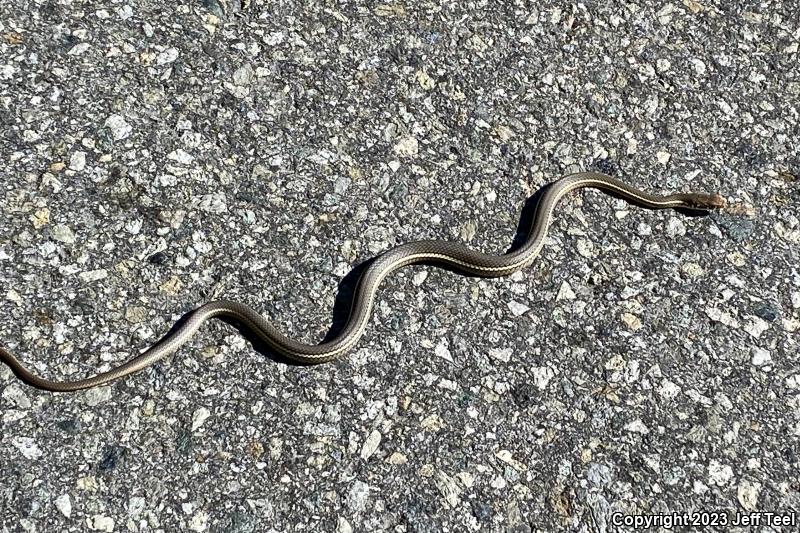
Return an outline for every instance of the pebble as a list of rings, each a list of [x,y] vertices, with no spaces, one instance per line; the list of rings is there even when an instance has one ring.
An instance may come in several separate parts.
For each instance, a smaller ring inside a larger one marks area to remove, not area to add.
[[[249,86],[251,83],[254,76],[254,72],[253,67],[249,64],[245,64],[236,70],[233,75],[233,83],[238,86]]]
[[[693,262],[689,262],[682,265],[681,270],[690,277],[694,278],[698,278],[702,276],[705,272],[701,265]]]
[[[170,47],[159,53],[156,58],[156,64],[160,66],[166,65],[172,63],[178,58],[180,54],[178,50],[174,47]]]
[[[206,511],[200,510],[193,515],[189,522],[189,529],[196,532],[201,533],[207,530],[210,518],[210,516]]]
[[[421,428],[431,432],[437,432],[441,430],[444,424],[441,418],[437,414],[432,414],[423,419],[420,423]]]
[[[686,227],[684,221],[676,217],[672,217],[667,221],[666,233],[669,237],[673,237],[682,236],[686,234]]]
[[[759,347],[754,347],[751,352],[752,353],[751,362],[754,366],[762,367],[772,364],[772,357],[769,351]]]
[[[434,349],[434,354],[450,362],[454,362],[452,355],[449,349],[447,339],[441,339],[437,344]]]
[[[179,148],[166,155],[168,159],[177,163],[187,166],[191,165],[194,161],[194,156],[184,150]]]
[[[559,290],[556,297],[556,301],[569,300],[576,300],[576,295],[568,282],[563,281],[560,286]]]
[[[367,460],[375,453],[379,446],[381,441],[382,435],[378,430],[372,430],[368,436],[365,440],[363,447],[362,447],[360,455],[363,460]]]
[[[610,484],[613,479],[611,468],[605,464],[593,463],[589,463],[587,471],[587,480],[593,485],[597,487],[604,487]]]
[[[595,257],[596,254],[594,248],[594,244],[589,239],[579,238],[576,243],[576,248],[579,254],[583,257],[589,259]]]
[[[71,154],[68,166],[70,170],[77,171],[83,171],[86,166],[86,153],[82,151],[76,151]]]
[[[195,208],[208,213],[223,213],[228,211],[226,194],[222,193],[215,193],[213,194],[207,194],[193,199],[192,203]]]
[[[146,505],[146,501],[144,497],[138,496],[132,496],[128,501],[127,509],[128,515],[134,518],[138,518],[144,510]]]
[[[520,316],[524,314],[530,310],[531,308],[519,302],[513,300],[508,302],[507,306],[514,316]]]
[[[401,157],[417,157],[419,150],[419,144],[416,138],[412,136],[404,136],[395,144],[393,149],[395,154]]]
[[[769,323],[762,319],[756,316],[748,316],[744,326],[745,331],[753,337],[757,339],[769,328]]]
[[[648,427],[644,423],[641,419],[637,419],[625,425],[624,428],[626,431],[643,434],[648,434],[650,431]]]
[[[71,244],[75,243],[76,239],[75,235],[71,228],[63,224],[55,224],[50,230],[51,237],[55,240],[67,244]]]
[[[19,409],[27,409],[31,408],[31,402],[21,386],[17,383],[12,383],[3,389],[2,398],[6,400]]]
[[[33,460],[39,459],[44,455],[34,438],[27,437],[16,436],[12,438],[12,444],[25,458]]]
[[[134,324],[144,322],[147,318],[148,313],[147,309],[143,307],[136,306],[126,309],[125,313],[125,317],[127,321]]]
[[[107,270],[103,269],[98,269],[96,270],[81,272],[78,277],[85,283],[90,283],[102,280],[107,278],[108,274]]]
[[[492,348],[488,350],[488,354],[492,357],[505,363],[509,362],[513,353],[513,348]]]
[[[96,531],[102,531],[108,533],[113,532],[115,527],[115,521],[110,517],[106,516],[97,514],[87,518],[86,523],[89,529]]]
[[[754,481],[746,480],[742,480],[737,487],[737,498],[742,508],[747,511],[751,512],[756,510],[759,496],[761,489],[761,483]]]
[[[733,470],[729,465],[723,464],[713,458],[709,463],[708,470],[709,483],[723,487],[728,485],[733,477]]]
[[[204,407],[200,407],[194,411],[192,416],[191,431],[194,432],[200,428],[210,417],[211,413],[208,409]]]
[[[634,314],[625,312],[626,313],[622,313],[621,318],[622,322],[632,331],[636,331],[642,328],[643,325],[641,319]]]
[[[111,131],[113,139],[117,141],[126,139],[132,132],[132,127],[128,124],[123,116],[116,114],[111,114],[105,121],[104,126]]]
[[[400,465],[408,463],[407,456],[399,452],[393,452],[387,460],[388,463],[394,465]]]
[[[671,400],[675,398],[682,390],[674,383],[667,379],[663,379],[658,390],[659,395],[666,400]]]
[[[420,286],[424,283],[428,276],[428,272],[426,271],[420,271],[416,273],[415,273],[412,279],[413,284],[416,286]]]
[[[63,494],[55,499],[55,505],[57,509],[61,514],[67,518],[70,518],[72,513],[72,506],[71,499],[69,494]]]
[[[339,517],[337,523],[337,533],[352,533],[353,529],[350,523],[343,517]]]
[[[543,390],[547,387],[552,379],[555,375],[555,372],[549,367],[544,367],[538,366],[531,369],[534,384],[538,389]]]
[[[369,499],[371,488],[369,485],[359,480],[355,480],[352,485],[348,493],[346,500],[346,504],[349,509],[355,512],[362,512],[366,510],[367,503]]]
[[[47,225],[50,221],[50,210],[47,208],[36,209],[31,218],[34,228],[39,229]]]
[[[90,407],[95,407],[110,400],[112,397],[112,389],[110,385],[106,385],[89,389],[83,392],[83,402]]]
[[[742,242],[748,239],[755,230],[755,223],[749,219],[728,217],[723,215],[712,214],[712,217],[715,223],[723,229],[727,236],[736,242]]]
[[[732,328],[739,328],[740,326],[739,322],[730,314],[715,307],[707,307],[705,310],[706,315],[712,320],[723,324]]]
[[[775,304],[770,302],[766,302],[756,307],[754,311],[754,315],[763,320],[770,322],[775,321],[780,315],[780,308]]]
[[[451,508],[456,508],[459,504],[461,500],[462,488],[456,480],[445,473],[438,470],[434,478],[434,483],[443,498],[444,502]]]

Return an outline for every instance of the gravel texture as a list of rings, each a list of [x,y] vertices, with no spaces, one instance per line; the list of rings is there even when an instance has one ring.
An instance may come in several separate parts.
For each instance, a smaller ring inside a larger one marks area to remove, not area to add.
[[[577,193],[564,202],[540,260],[526,272],[486,281],[420,265],[386,279],[371,326],[356,350],[335,364],[300,368],[270,361],[225,323],[210,324],[176,356],[132,378],[89,392],[59,395],[32,390],[0,368],[0,531],[271,532],[613,531],[612,515],[696,511],[798,511],[800,271],[798,267],[800,175],[800,32],[796,2],[634,1],[630,2],[426,1],[382,4],[376,1],[140,0],[0,0],[0,342],[45,376],[75,379],[123,361],[160,338],[187,311],[213,298],[238,299],[262,310],[291,335],[315,342],[329,329],[339,281],[357,264],[396,244],[427,237],[457,240],[496,254],[510,246],[526,197],[568,171],[597,168],[654,191],[720,191],[732,207],[708,218],[642,210],[596,192]]]

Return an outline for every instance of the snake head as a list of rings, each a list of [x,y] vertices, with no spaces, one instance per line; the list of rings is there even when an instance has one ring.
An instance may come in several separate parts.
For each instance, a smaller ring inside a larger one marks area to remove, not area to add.
[[[722,209],[727,206],[727,202],[724,197],[718,194],[706,194],[694,193],[686,196],[685,200],[688,205],[686,206],[693,209],[704,210],[711,210]]]

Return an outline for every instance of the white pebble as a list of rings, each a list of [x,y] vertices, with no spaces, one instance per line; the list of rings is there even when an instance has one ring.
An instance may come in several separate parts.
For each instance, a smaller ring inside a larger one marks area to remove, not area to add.
[[[534,383],[539,390],[544,390],[556,373],[551,368],[547,367],[533,367],[532,370]]]
[[[13,405],[20,409],[29,409],[32,405],[30,400],[27,396],[22,388],[18,384],[12,383],[3,390],[2,394],[2,398],[8,401]]]
[[[201,407],[193,412],[191,430],[193,432],[200,428],[211,415],[210,411],[206,407]]]
[[[81,272],[79,275],[80,279],[85,283],[89,283],[101,280],[107,278],[108,274],[105,269],[99,269],[97,270]]]
[[[158,54],[156,61],[156,65],[163,65],[168,64],[174,62],[178,58],[179,54],[178,50],[174,48],[169,48]]]
[[[113,518],[101,515],[95,515],[86,519],[87,526],[92,530],[103,531],[109,533],[114,531],[115,524]]]
[[[595,256],[594,246],[591,240],[580,238],[582,239],[578,239],[576,246],[578,253],[583,257],[587,258],[591,258]]]
[[[72,506],[71,501],[69,494],[64,494],[55,499],[55,505],[61,514],[68,518],[70,518],[72,510]]]
[[[81,55],[90,49],[91,47],[90,43],[85,42],[81,42],[72,47],[67,53],[67,54],[72,56]]]
[[[679,219],[674,217],[669,219],[667,223],[666,234],[671,237],[681,236],[686,234],[686,228],[684,223]]]
[[[171,152],[167,155],[167,158],[183,165],[190,165],[194,160],[193,156],[182,149],[179,148]]]
[[[707,70],[706,64],[701,60],[697,58],[693,58],[691,61],[693,65],[695,72],[700,76],[705,75]]]
[[[227,199],[225,193],[218,193],[216,194],[209,194],[198,197],[193,200],[193,204],[201,211],[215,213],[223,213],[227,211]]]
[[[621,319],[631,331],[636,331],[642,328],[642,322],[640,318],[635,315],[631,313],[626,313],[621,314]]]
[[[63,224],[56,224],[51,229],[51,237],[55,240],[67,244],[73,244],[76,239],[75,235],[71,228]]]
[[[129,499],[127,509],[130,516],[135,518],[140,516],[146,505],[146,501],[144,497],[134,496]]]
[[[25,458],[34,460],[40,458],[43,454],[42,450],[38,446],[34,438],[17,436],[11,440],[13,446],[16,447]]]
[[[70,156],[69,167],[72,170],[77,171],[81,171],[85,169],[86,165],[86,153],[82,151],[76,151]]]
[[[643,434],[648,434],[650,431],[648,427],[644,424],[642,420],[637,419],[624,426],[624,430],[631,432]]]
[[[769,323],[762,319],[758,317],[754,316],[749,316],[747,322],[744,327],[745,331],[747,331],[751,336],[755,338],[759,338],[763,332],[769,328]]]
[[[761,488],[761,484],[758,482],[746,480],[742,480],[737,489],[737,499],[744,509],[748,511],[753,511],[757,508],[757,503]]]
[[[514,316],[520,316],[530,310],[530,308],[522,303],[511,300],[507,305],[510,310]]]
[[[667,379],[664,379],[658,391],[661,396],[667,400],[670,400],[674,398],[679,394],[681,390],[676,384],[672,382]]]
[[[189,529],[196,532],[201,533],[207,530],[208,527],[209,515],[204,511],[201,510],[194,514],[189,523]]]
[[[122,140],[128,137],[132,131],[132,127],[128,125],[123,116],[116,114],[112,114],[105,121],[104,125],[111,130],[114,140]]]
[[[445,339],[441,339],[434,349],[434,354],[450,362],[454,362],[452,356]]]
[[[576,297],[576,295],[568,282],[563,281],[560,287],[556,297],[556,301],[567,300],[574,300]]]
[[[513,351],[511,348],[505,348],[499,349],[495,348],[491,348],[488,352],[490,356],[503,362],[509,362]]]
[[[353,529],[349,522],[343,517],[339,517],[337,527],[337,533],[352,533]]]
[[[716,460],[712,459],[709,464],[708,468],[709,482],[719,486],[726,486],[733,477],[733,469],[728,465],[724,465]]]
[[[752,350],[752,356],[751,363],[755,366],[765,366],[771,364],[772,358],[770,352],[762,348],[758,347],[754,347]]]
[[[367,460],[374,454],[378,447],[381,441],[382,435],[378,430],[373,430],[368,436],[363,445],[360,455],[363,460]]]
[[[93,407],[97,406],[111,399],[112,391],[110,386],[102,386],[89,389],[84,392],[83,400],[86,405]]]
[[[370,489],[369,485],[357,479],[353,484],[348,494],[346,502],[348,507],[353,511],[359,512],[365,510],[369,497]]]
[[[419,145],[418,140],[414,137],[409,135],[401,138],[394,146],[394,153],[401,157],[413,157],[417,155],[419,151]]]

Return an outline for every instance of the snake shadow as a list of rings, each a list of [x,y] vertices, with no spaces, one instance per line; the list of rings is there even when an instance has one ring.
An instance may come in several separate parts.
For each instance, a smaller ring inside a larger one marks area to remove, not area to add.
[[[351,269],[339,282],[331,315],[331,325],[320,343],[331,341],[343,331],[348,321],[353,304],[359,279],[375,260],[377,256],[363,261]],[[513,240],[506,253],[514,252],[524,245],[531,233],[540,201],[553,184],[548,184],[540,189],[526,200],[521,210]],[[275,362],[295,366],[313,366],[316,364],[298,362],[275,352],[248,327],[236,320],[228,317],[221,317],[220,320],[235,328],[251,345],[256,352]],[[417,263],[423,265],[432,266],[467,277],[473,278],[480,277],[434,260]],[[686,216],[694,217],[708,215],[708,211],[679,208],[675,210]],[[192,315],[190,311],[177,322],[170,332],[175,330]],[[613,193],[609,195],[621,198]]]

